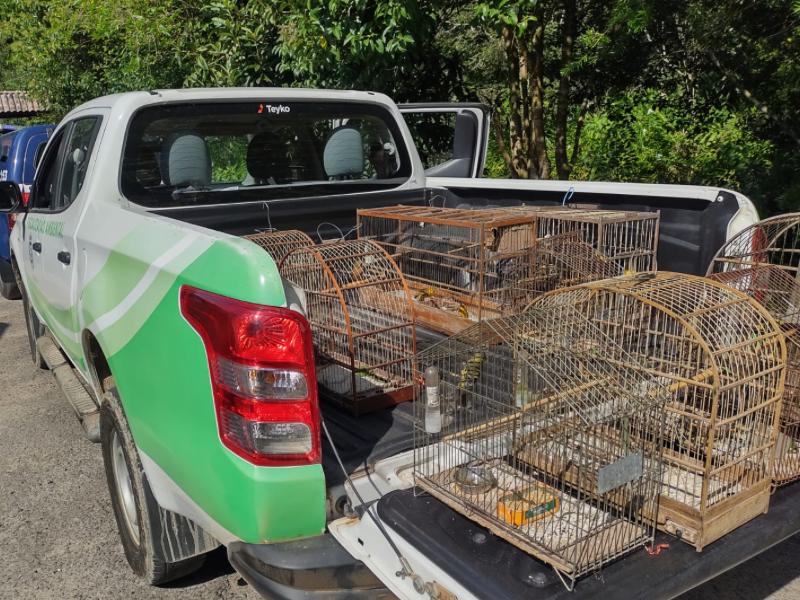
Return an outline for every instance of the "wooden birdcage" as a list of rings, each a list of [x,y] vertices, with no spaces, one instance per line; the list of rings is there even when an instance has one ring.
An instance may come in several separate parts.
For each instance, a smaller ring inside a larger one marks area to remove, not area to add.
[[[289,252],[279,266],[281,276],[293,286],[293,290],[312,327],[312,333],[317,359],[317,379],[323,396],[344,405],[356,414],[409,400],[413,397],[412,375],[416,338],[410,295],[402,275],[389,255],[377,244],[363,240],[330,243],[309,247],[301,247]]]
[[[298,248],[310,247],[315,245],[313,241],[308,235],[301,231],[297,230],[273,230],[247,235],[242,237],[255,243],[265,250],[270,254],[278,266],[290,252]]]
[[[465,209],[407,206],[358,210],[358,238],[376,241],[394,258],[408,282],[413,294],[415,315],[418,321],[433,329],[447,333],[460,331],[474,322],[507,314],[528,304],[530,291],[538,286],[533,282],[537,275],[532,251],[536,240],[536,216],[502,209]]]
[[[779,322],[787,337],[788,364],[781,420],[781,429],[775,449],[774,484],[781,485],[800,479],[800,212],[768,218],[745,229],[731,239],[719,250],[709,266],[708,276],[746,293],[763,305]]]
[[[667,408],[664,484],[660,505],[659,526],[700,549],[768,509],[773,453],[778,435],[786,361],[786,340],[773,316],[748,295],[706,278],[663,272],[615,278],[551,292],[535,300],[532,306],[545,308],[567,304],[590,317],[606,337],[613,339],[645,366],[652,379],[667,386],[671,393]]]
[[[576,281],[579,272],[573,272],[571,279],[574,283],[586,282],[598,279],[598,275],[614,276],[655,270],[660,218],[660,212],[654,212],[576,208],[565,206],[549,206],[523,205],[513,209],[537,215],[537,235],[539,239],[554,237],[569,241],[569,246],[564,245],[565,250],[578,256],[591,257],[592,262],[606,262],[600,273],[597,265],[584,273],[582,281]],[[571,283],[567,280],[561,288]],[[580,263],[586,265],[586,257]]]
[[[414,475],[416,485],[518,547],[551,565],[571,590],[576,579],[653,540],[660,487],[662,439],[668,392],[612,340],[604,335],[588,317],[566,304],[480,322],[420,353],[416,364],[425,381],[415,403]]]

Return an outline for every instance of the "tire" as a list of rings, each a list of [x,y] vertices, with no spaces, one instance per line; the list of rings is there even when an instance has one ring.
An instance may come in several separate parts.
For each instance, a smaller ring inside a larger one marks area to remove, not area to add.
[[[11,300],[18,300],[21,296],[20,291],[15,282],[8,283],[0,281],[0,296],[6,299]]]
[[[127,561],[135,574],[144,579],[151,585],[160,585],[182,577],[198,569],[205,560],[205,553],[172,563],[168,561],[161,546],[153,542],[161,539],[164,531],[162,516],[166,512],[158,506],[146,478],[113,382],[113,378],[107,378],[100,413],[100,428],[102,451],[108,487],[121,541]]]
[[[47,365],[36,344],[36,340],[45,334],[46,330],[45,326],[41,323],[31,305],[25,289],[20,284],[20,289],[23,305],[31,355],[34,365],[40,369],[47,369]]]

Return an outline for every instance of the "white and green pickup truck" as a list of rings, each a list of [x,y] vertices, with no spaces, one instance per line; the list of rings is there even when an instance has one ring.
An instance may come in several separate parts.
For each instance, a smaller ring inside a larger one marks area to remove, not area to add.
[[[241,236],[268,228],[300,229],[319,237],[352,234],[356,208],[404,203],[482,206],[526,203],[557,204],[570,192],[572,204],[660,211],[659,267],[701,275],[716,250],[729,236],[758,219],[750,200],[730,190],[682,186],[480,179],[489,118],[480,105],[398,105],[377,93],[253,88],[137,92],[99,98],[75,109],[59,124],[42,158],[28,205],[22,205],[17,186],[0,184],[0,208],[18,214],[11,241],[14,268],[20,284],[34,363],[52,370],[91,439],[101,442],[110,493],[124,550],[132,569],[151,584],[163,583],[199,567],[205,553],[223,544],[234,567],[259,591],[269,598],[557,598],[569,595],[550,569],[432,498],[412,492],[411,413],[408,403],[356,418],[317,398],[309,323],[289,308],[276,265],[267,253]],[[768,515],[733,532],[701,554],[677,542],[657,558],[636,552],[578,584],[576,595],[605,598],[672,598],[800,530],[796,486],[777,491]],[[435,334],[419,330],[419,344],[435,342]]]

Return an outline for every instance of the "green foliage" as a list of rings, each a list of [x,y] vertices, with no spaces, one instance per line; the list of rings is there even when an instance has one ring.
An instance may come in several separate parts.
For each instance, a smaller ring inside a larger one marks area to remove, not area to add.
[[[653,89],[642,92],[632,92],[610,102],[607,106],[588,115],[582,139],[582,154],[573,174],[577,179],[690,184],[724,186],[745,191],[754,182],[767,177],[772,164],[773,146],[769,141],[758,139],[750,125],[757,116],[755,109],[734,112],[727,108],[713,108],[701,116],[688,112],[681,96],[677,94],[665,97]]]
[[[562,177],[718,185],[739,189],[755,198],[763,213],[800,207],[800,0],[467,0],[211,0],[199,4],[185,0],[5,0],[0,27],[0,89],[24,89],[49,106],[56,120],[76,105],[95,96],[128,90],[191,86],[276,86],[297,85],[382,91],[399,101],[480,100],[492,106],[494,127],[487,154],[486,175],[507,177],[514,155],[523,176],[550,176],[548,161]],[[235,182],[244,176],[241,165],[215,161],[214,177]],[[448,151],[440,140],[423,143],[422,151],[430,160]],[[220,156],[234,155],[231,149],[220,149]],[[509,52],[508,39],[514,40],[516,50]]]

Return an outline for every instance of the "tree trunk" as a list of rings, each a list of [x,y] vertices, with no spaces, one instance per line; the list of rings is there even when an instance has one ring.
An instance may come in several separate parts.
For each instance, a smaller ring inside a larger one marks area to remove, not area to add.
[[[531,169],[530,178],[549,179],[551,167],[547,152],[545,133],[544,110],[544,81],[543,72],[544,50],[544,11],[540,4],[536,16],[536,25],[533,31],[531,45],[533,50],[532,65],[530,69],[529,85],[531,100],[531,119],[529,156],[536,167],[535,172]]]
[[[569,70],[573,59],[574,45],[577,33],[576,18],[576,0],[564,0],[564,19],[562,37],[561,64],[558,90],[556,100],[555,131],[555,140],[554,151],[558,178],[564,180],[569,179],[572,167],[568,158],[567,139],[567,129],[568,125],[570,81]]]

